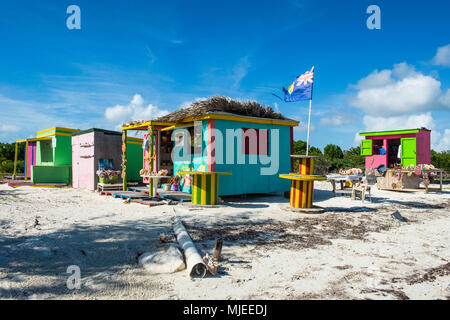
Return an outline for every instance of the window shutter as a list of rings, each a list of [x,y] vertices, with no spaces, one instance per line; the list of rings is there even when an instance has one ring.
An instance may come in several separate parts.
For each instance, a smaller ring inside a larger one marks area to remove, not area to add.
[[[361,140],[361,155],[365,156],[369,156],[372,155],[372,140],[368,139],[366,140]]]

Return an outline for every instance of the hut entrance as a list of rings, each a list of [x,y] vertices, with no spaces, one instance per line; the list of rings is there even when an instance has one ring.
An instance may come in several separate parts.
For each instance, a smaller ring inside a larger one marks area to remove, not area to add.
[[[388,152],[387,150],[388,160],[388,167],[390,168],[394,167],[400,163],[401,161],[400,148],[401,140],[399,139],[389,139],[387,140],[387,144]]]
[[[156,172],[163,169],[168,171],[167,176],[173,176],[173,164],[171,155],[173,147],[173,142],[171,141],[172,131],[174,130],[159,131],[159,130],[155,132],[154,139],[154,152],[153,167],[153,171]],[[148,145],[144,147],[143,154],[144,161],[143,165],[143,169],[150,174],[150,155]],[[149,183],[150,179],[149,177],[143,177],[143,183]],[[144,135],[144,141],[148,140],[149,136],[147,132]]]
[[[171,139],[172,134],[173,130],[169,130],[165,131],[159,131],[157,144],[156,161],[156,168],[160,170],[164,169],[168,171],[168,175],[171,176],[173,175],[173,163],[171,155],[172,153],[174,143]]]

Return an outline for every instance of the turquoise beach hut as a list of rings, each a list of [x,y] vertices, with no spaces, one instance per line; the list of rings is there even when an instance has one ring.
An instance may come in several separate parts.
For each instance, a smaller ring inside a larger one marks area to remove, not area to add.
[[[290,190],[290,183],[278,177],[280,173],[291,172],[292,167],[291,154],[293,154],[293,129],[299,123],[275,112],[269,107],[265,108],[257,102],[244,102],[225,97],[216,96],[206,100],[195,102],[188,107],[150,121],[136,121],[126,124],[122,128],[125,133],[129,130],[147,130],[144,139],[150,137],[147,133],[153,131],[153,143],[144,142],[149,149],[153,145],[153,157],[149,157],[149,152],[144,150],[143,168],[149,168],[149,164],[153,161],[153,172],[166,168],[170,176],[176,176],[180,171],[228,172],[232,174],[220,176],[218,196],[283,192]],[[181,191],[192,193],[192,175],[183,175],[180,184]]]

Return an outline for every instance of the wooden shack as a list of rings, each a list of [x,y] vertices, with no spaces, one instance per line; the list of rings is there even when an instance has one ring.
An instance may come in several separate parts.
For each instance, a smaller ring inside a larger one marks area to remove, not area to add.
[[[145,138],[150,140],[149,149],[144,150],[144,169],[155,172],[161,169],[167,169],[170,176],[187,171],[227,172],[232,174],[220,177],[218,195],[237,195],[257,193],[286,192],[290,190],[290,182],[278,178],[278,174],[291,171],[291,155],[293,151],[293,128],[298,125],[297,121],[289,119],[269,108],[265,108],[256,102],[244,102],[224,97],[213,97],[202,101],[195,102],[190,106],[153,120],[145,121],[136,121],[125,124],[122,128],[126,137],[127,130],[146,130]],[[192,176],[184,174],[180,184],[182,192],[192,193]],[[128,173],[125,169],[123,175],[127,178]],[[144,182],[151,182],[144,176]],[[125,152],[123,156],[127,157],[129,153]]]
[[[430,164],[430,130],[423,128],[413,129],[387,131],[369,132],[364,132],[359,135],[365,137],[361,142],[361,155],[365,155],[365,164],[366,172],[370,169],[375,169],[382,165],[389,169],[400,164],[406,167],[411,165],[426,164]]]
[[[99,168],[98,164],[100,159],[111,159],[115,170],[121,170],[121,159],[122,133],[119,132],[95,128],[80,131],[73,134],[72,141],[73,188],[82,188],[90,190],[96,190],[99,179],[96,173]],[[128,159],[129,181],[140,181],[139,171],[142,166],[142,156],[143,152],[142,145],[142,139],[131,137],[127,137]]]

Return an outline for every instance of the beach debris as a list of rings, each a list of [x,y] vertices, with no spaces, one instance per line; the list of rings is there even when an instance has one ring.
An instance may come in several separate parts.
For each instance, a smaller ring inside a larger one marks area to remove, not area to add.
[[[396,219],[402,222],[406,222],[409,221],[398,212],[400,211],[397,211],[393,213],[392,212],[391,216]]]
[[[214,250],[214,258],[216,262],[219,262],[221,257],[222,248],[223,244],[223,240],[222,238],[218,238],[216,241],[216,242]]]
[[[154,252],[146,252],[139,256],[138,261],[141,266],[148,272],[152,274],[173,273],[182,270],[186,268],[183,258],[183,256],[179,249],[169,244],[165,244]]]
[[[33,228],[34,227],[36,227],[40,225],[38,218],[40,217],[36,216],[35,219]]]
[[[162,243],[166,243],[168,242],[166,238],[166,235],[164,234],[160,234],[159,237],[160,242]]]
[[[207,268],[207,274],[210,275],[215,276],[217,273],[219,266],[215,258],[210,256],[206,253],[205,257],[203,257],[203,260]]]
[[[187,231],[181,221],[175,215],[173,228],[178,242],[184,253],[186,261],[187,268],[191,277],[205,277],[207,270],[207,266],[203,261]]]

